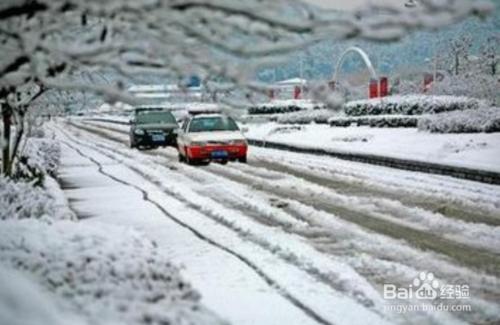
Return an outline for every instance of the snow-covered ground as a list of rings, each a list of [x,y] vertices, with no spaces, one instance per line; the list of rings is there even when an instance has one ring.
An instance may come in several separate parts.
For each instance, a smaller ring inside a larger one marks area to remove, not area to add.
[[[234,324],[274,324],[279,323],[316,324],[315,318],[341,321],[347,319],[357,322],[385,323],[384,319],[374,311],[363,306],[347,295],[340,295],[326,284],[317,282],[316,278],[296,267],[289,267],[285,261],[278,260],[267,250],[251,243],[207,217],[205,213],[213,209],[215,213],[228,214],[228,210],[204,198],[178,180],[153,164],[153,168],[146,166],[147,178],[131,168],[135,163],[123,156],[115,156],[110,152],[93,150],[72,141],[79,151],[66,146],[63,153],[62,181],[74,189],[67,190],[68,198],[76,202],[73,206],[78,213],[88,219],[88,223],[95,222],[126,225],[139,230],[156,243],[175,264],[183,265],[183,271],[195,288],[200,291],[204,304]],[[368,290],[367,295],[379,296],[352,270],[329,263],[328,269],[337,270],[354,289],[358,284],[365,287],[356,290]],[[199,206],[189,207],[181,198],[166,194],[159,184],[176,190]],[[93,161],[102,166],[104,172],[115,178],[136,186],[128,186],[97,173],[98,166]],[[154,204],[143,201],[143,190]],[[153,176],[160,177],[157,181],[144,181]],[[272,229],[263,230],[271,235],[278,236]],[[295,244],[295,249],[310,251]],[[233,223],[239,215],[233,215]]]
[[[156,243],[161,251],[176,264],[184,265],[182,273],[201,294],[203,304],[232,323],[324,323],[352,324],[362,322],[418,323],[497,322],[500,314],[498,279],[500,275],[499,265],[500,187],[434,175],[429,175],[327,158],[251,147],[248,164],[211,165],[207,167],[192,167],[177,162],[177,154],[173,148],[142,151],[128,149],[128,126],[77,119],[68,124],[63,122],[53,126],[58,138],[64,141],[62,178],[69,182],[66,192],[75,210],[89,223],[100,222],[130,226]],[[465,283],[470,286],[472,312],[466,313],[430,311],[399,313],[385,309],[390,302],[382,298],[382,284],[393,283],[406,288],[421,271],[432,272],[443,283]],[[99,170],[109,176],[98,175]]]
[[[322,148],[342,152],[371,154],[406,159],[445,164],[500,172],[499,158],[500,154],[500,133],[454,134],[436,134],[418,130],[414,128],[398,128],[342,127],[331,127],[327,125],[317,125],[313,124],[300,126],[284,125],[273,123],[264,123],[260,124],[246,124],[250,131],[246,133],[247,138],[282,143],[311,148]]]
[[[59,166],[61,152],[58,140],[30,138],[24,154],[29,155],[29,168],[36,168],[44,175],[42,184],[34,187],[34,181],[12,181],[0,176],[0,324],[26,325],[91,324],[225,324],[223,320],[200,304],[200,294],[180,276],[179,269],[173,265],[163,252],[157,248],[157,244],[132,228],[118,223],[88,222],[76,221],[86,216],[80,214],[76,215],[69,207],[67,196],[49,174],[55,174]]]

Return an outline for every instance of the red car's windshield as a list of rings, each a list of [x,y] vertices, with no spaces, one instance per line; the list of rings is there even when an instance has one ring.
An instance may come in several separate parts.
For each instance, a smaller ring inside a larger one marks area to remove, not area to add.
[[[229,117],[224,117],[216,116],[214,117],[210,117],[196,118],[191,121],[189,128],[189,132],[200,132],[221,131],[235,131],[239,130],[239,129],[236,123],[233,119]]]

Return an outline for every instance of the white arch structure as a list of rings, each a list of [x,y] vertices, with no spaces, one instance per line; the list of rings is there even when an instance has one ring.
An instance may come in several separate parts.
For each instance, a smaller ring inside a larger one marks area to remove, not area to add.
[[[372,79],[378,80],[378,76],[374,68],[368,55],[360,48],[355,46],[351,46],[353,47],[350,47],[342,53],[337,63],[333,78],[334,83],[338,83],[338,75],[341,67],[347,55],[351,53],[352,52],[357,53],[361,58],[365,64],[369,71]]]

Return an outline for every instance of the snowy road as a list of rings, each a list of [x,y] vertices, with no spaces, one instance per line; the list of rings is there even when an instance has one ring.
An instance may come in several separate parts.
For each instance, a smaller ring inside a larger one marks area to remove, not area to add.
[[[185,275],[202,294],[205,305],[234,323],[320,323],[327,324],[371,322],[417,323],[435,321],[441,323],[500,321],[500,227],[500,187],[443,177],[396,170],[334,159],[252,148],[248,164],[211,165],[207,167],[193,167],[178,163],[175,149],[161,149],[141,152],[127,148],[128,136],[124,126],[93,122],[75,122],[54,126],[55,134],[66,143],[67,175],[82,175],[71,182],[75,187],[89,187],[88,191],[75,189],[73,205],[90,222],[96,218],[112,223],[128,224],[144,232],[172,253],[173,261],[185,265]],[[432,272],[443,283],[461,283],[469,285],[471,312],[449,312],[426,311],[402,314],[384,308],[388,302],[382,298],[382,287],[386,282],[406,288],[421,271]],[[95,176],[97,167],[102,171],[99,181],[85,176],[85,171]],[[114,185],[126,191],[124,196],[110,190]],[[102,206],[89,206],[89,202],[101,202]]]

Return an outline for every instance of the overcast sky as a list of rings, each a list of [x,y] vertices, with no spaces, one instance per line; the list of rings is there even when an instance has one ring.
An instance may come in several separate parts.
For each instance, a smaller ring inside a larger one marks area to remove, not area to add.
[[[347,10],[351,10],[356,9],[367,3],[371,2],[370,1],[378,3],[382,3],[399,4],[404,5],[405,0],[304,0],[304,1],[321,7],[330,9]]]

